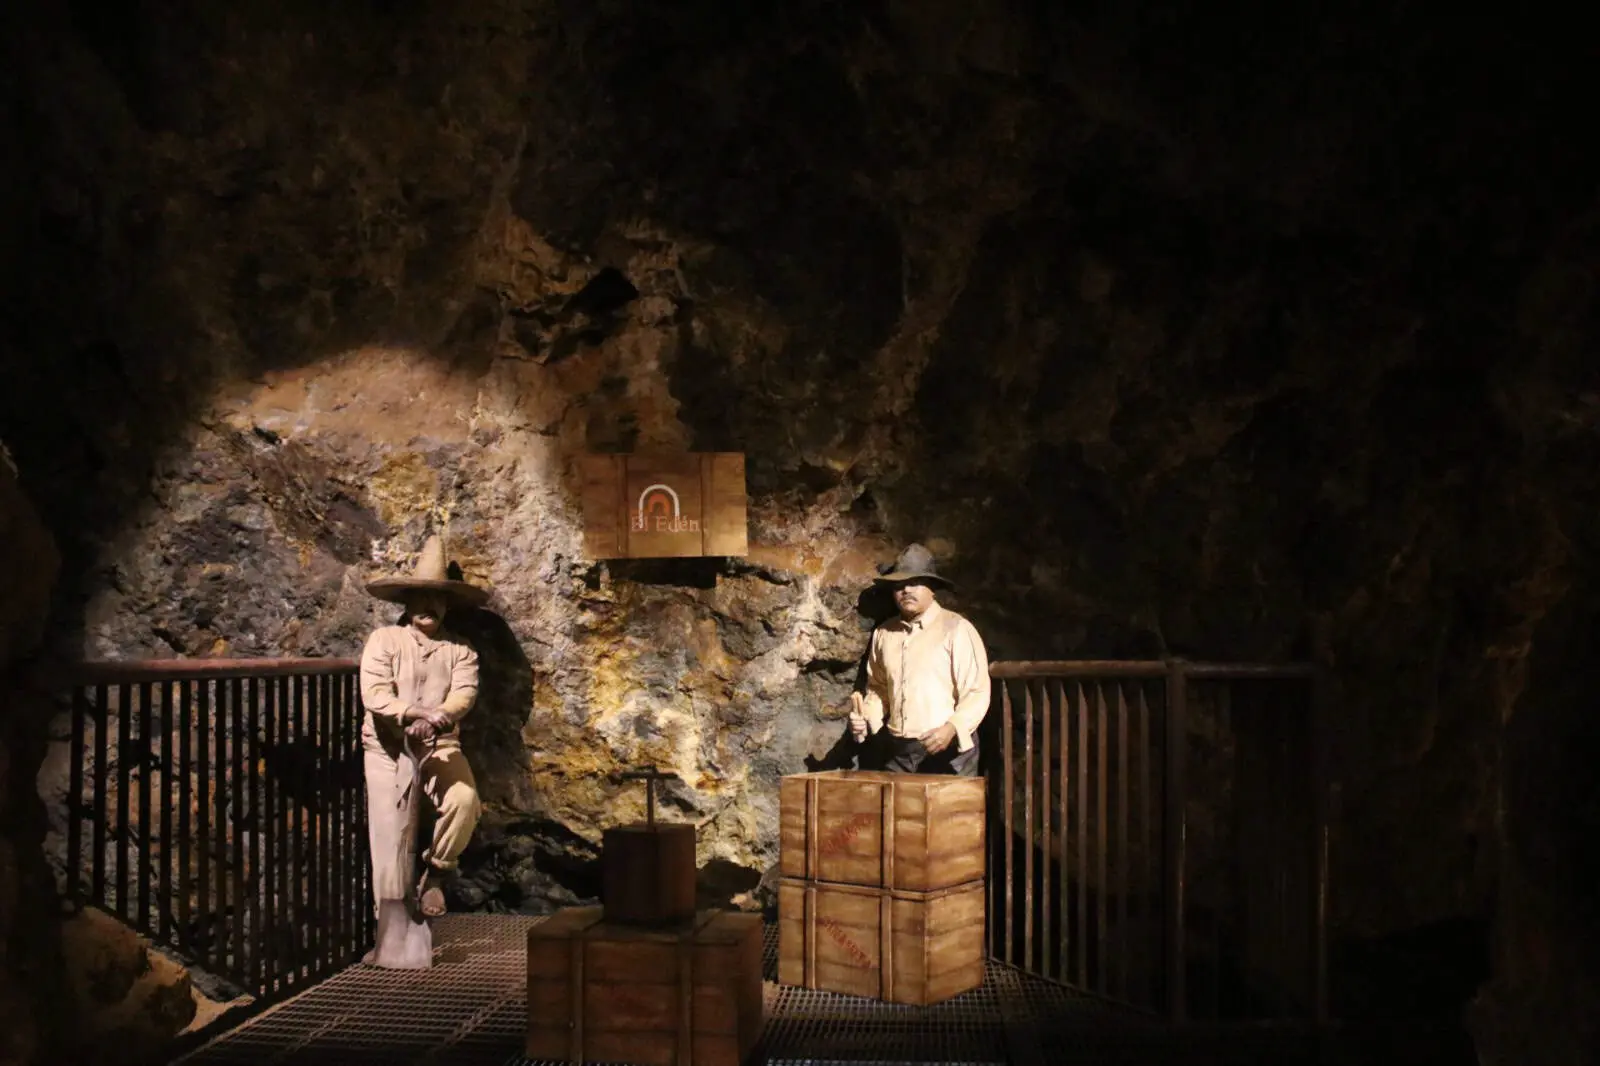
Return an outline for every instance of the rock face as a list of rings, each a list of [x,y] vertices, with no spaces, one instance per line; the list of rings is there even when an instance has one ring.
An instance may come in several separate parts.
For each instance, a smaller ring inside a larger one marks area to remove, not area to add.
[[[1562,733],[1553,673],[1528,668],[1591,603],[1595,430],[1595,190],[1552,101],[1587,98],[1576,43],[1474,30],[1446,54],[1417,15],[1229,28],[1125,6],[1105,20],[1036,5],[790,3],[768,17],[703,1],[660,12],[612,2],[227,6],[168,0],[73,24],[36,12],[10,34],[8,155],[33,167],[5,177],[15,239],[0,277],[30,316],[4,325],[0,349],[19,369],[0,399],[0,416],[67,562],[55,617],[60,645],[96,656],[352,654],[385,613],[359,586],[442,530],[468,577],[494,587],[490,610],[466,621],[493,677],[466,735],[491,811],[456,902],[541,909],[591,894],[597,834],[642,806],[609,775],[644,762],[678,772],[668,816],[696,821],[711,894],[746,899],[775,856],[775,780],[833,742],[870,623],[857,594],[909,538],[934,546],[995,656],[1316,657],[1332,668],[1342,791],[1336,830],[1335,943],[1363,944],[1371,973],[1396,970],[1385,936],[1497,915],[1504,940],[1479,1042],[1507,1048],[1527,1019],[1561,1017],[1591,966],[1552,948],[1595,926],[1575,889],[1543,887],[1554,852],[1538,812],[1584,801],[1576,777],[1538,775],[1539,751],[1594,752],[1590,735]],[[579,453],[651,447],[747,453],[752,552],[743,561],[595,564],[583,558],[574,470]],[[1592,853],[1594,826],[1573,819],[1558,839]],[[1348,980],[1347,1013],[1381,1007]]]
[[[76,1022],[72,1039],[79,1053],[96,1061],[136,1064],[152,1061],[193,1018],[196,1006],[188,973],[176,963],[150,950],[133,932],[99,911],[85,908],[64,924],[63,947]]]
[[[51,879],[41,851],[45,818],[28,769],[37,765],[44,750],[49,703],[38,698],[29,667],[43,637],[50,593],[59,563],[55,548],[29,498],[21,491],[9,449],[0,441],[0,588],[6,589],[0,607],[0,727],[0,1063],[28,1063],[57,1039],[70,1013],[61,1009],[61,958]]]

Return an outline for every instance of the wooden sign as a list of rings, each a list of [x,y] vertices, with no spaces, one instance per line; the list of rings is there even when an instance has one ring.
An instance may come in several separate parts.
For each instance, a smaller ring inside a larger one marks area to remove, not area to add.
[[[590,454],[582,457],[582,498],[586,553],[592,559],[715,556],[744,556],[747,551],[747,525],[744,456],[740,453],[687,453],[679,454]]]

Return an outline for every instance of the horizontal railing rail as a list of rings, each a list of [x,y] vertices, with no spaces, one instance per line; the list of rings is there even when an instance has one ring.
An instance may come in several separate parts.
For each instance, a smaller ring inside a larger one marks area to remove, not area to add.
[[[1316,665],[1304,663],[1270,664],[1192,662],[1175,658],[1171,660],[1114,660],[998,661],[990,666],[991,678],[998,680],[1087,677],[1106,678],[1163,678],[1173,673],[1198,680],[1294,679],[1310,679],[1316,675]]]
[[[356,674],[359,668],[359,661],[352,658],[308,658],[192,659],[162,660],[103,660],[78,663],[66,670],[66,678],[70,684],[111,684],[193,679],[236,679],[306,676],[322,674]]]
[[[1096,995],[1181,1020],[1193,1017],[1254,1021],[1303,1016],[1325,1021],[1327,864],[1323,766],[1314,736],[1316,666],[1174,660],[996,661],[989,668],[995,691],[985,729],[991,800],[991,954],[998,960]]]
[[[361,709],[355,659],[304,658],[99,661],[78,664],[66,674],[72,704],[65,863],[71,900],[105,910],[179,956],[258,997],[276,998],[328,975],[358,959],[372,941],[373,927],[360,748]]]

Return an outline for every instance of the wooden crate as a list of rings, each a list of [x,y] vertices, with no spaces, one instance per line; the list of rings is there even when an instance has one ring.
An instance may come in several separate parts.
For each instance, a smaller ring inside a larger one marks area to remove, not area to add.
[[[586,1063],[628,1063],[643,1066],[741,1066],[763,1031],[761,915],[707,911],[676,927],[651,928],[605,922],[600,906],[565,909],[531,928],[528,935],[528,1020],[526,1055],[529,1059]]]
[[[779,984],[875,998],[890,1002],[923,1005],[939,1002],[979,986],[984,979],[985,890],[982,883],[923,893],[785,879],[779,884]]]
[[[747,552],[747,503],[744,457],[741,453],[686,453],[682,454],[591,454],[581,457],[581,497],[585,528],[585,552],[592,559],[716,556],[744,556]]]
[[[602,848],[602,903],[606,921],[645,924],[675,923],[692,919],[696,909],[696,829],[694,825],[654,823],[617,827],[604,830]]]
[[[845,770],[791,775],[780,782],[780,872],[783,877],[923,892],[983,881],[986,875],[985,782],[982,778]]]

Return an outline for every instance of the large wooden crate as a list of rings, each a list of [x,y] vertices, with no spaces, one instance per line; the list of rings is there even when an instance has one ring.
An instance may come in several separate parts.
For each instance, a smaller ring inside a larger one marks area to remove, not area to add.
[[[748,1058],[762,1031],[762,920],[760,915],[706,911],[675,927],[653,928],[606,922],[599,906],[563,910],[531,928],[528,935],[528,1022],[526,1054],[529,1059],[589,1063],[626,1063],[644,1066],[739,1066]]]
[[[982,881],[986,876],[985,835],[985,783],[983,778],[842,770],[790,775],[780,782],[780,871],[783,877],[925,892]]]
[[[985,890],[982,883],[923,893],[785,879],[779,884],[779,984],[868,997],[890,1002],[921,1005],[939,1002],[981,985],[984,975]]]
[[[585,527],[584,550],[590,559],[743,556],[747,553],[747,496],[743,453],[657,454],[587,454],[580,459],[581,497]]]

